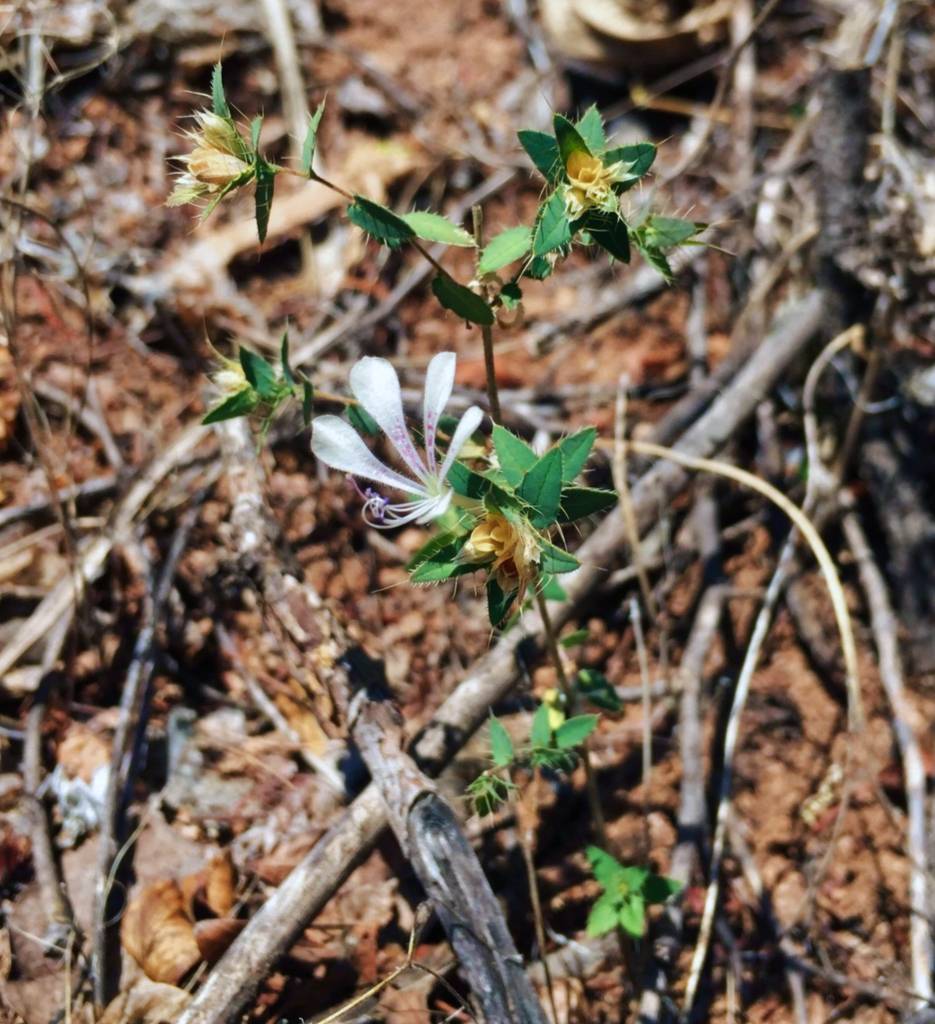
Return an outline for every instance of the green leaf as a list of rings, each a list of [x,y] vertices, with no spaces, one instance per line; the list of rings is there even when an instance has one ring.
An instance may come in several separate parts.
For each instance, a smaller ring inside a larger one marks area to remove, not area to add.
[[[562,750],[567,750],[579,746],[597,728],[598,716],[594,714],[585,714],[568,719],[559,726],[555,733],[555,741],[558,748]]]
[[[548,574],[543,574],[540,580],[540,585],[542,596],[550,601],[561,602],[565,601],[569,598],[567,593],[555,576]]]
[[[579,560],[573,555],[547,541],[541,541],[541,558],[540,565],[541,571],[556,574],[560,574],[572,571],[580,565]]]
[[[252,387],[246,387],[227,398],[210,410],[203,418],[202,423],[206,425],[247,415],[253,412],[260,402],[260,397]]]
[[[353,202],[348,206],[346,212],[351,222],[375,239],[391,248],[397,247],[415,236],[413,229],[401,218],[387,208],[362,196],[355,195]]]
[[[613,712],[621,711],[622,703],[610,681],[600,671],[589,669],[580,669],[577,678],[577,687],[579,694],[596,707]]]
[[[674,279],[674,273],[663,251],[646,243],[641,229],[640,231],[631,231],[631,240],[647,262],[657,270],[666,282],[671,284]]]
[[[648,172],[654,162],[656,154],[656,146],[648,141],[611,149],[604,153],[603,158],[605,165],[622,162],[628,165],[628,169],[631,181],[624,183],[625,187],[630,187]]]
[[[630,263],[630,245],[627,225],[616,212],[600,210],[590,210],[584,219],[584,226],[593,241],[602,248],[613,258],[625,263]]]
[[[432,290],[441,305],[466,320],[484,326],[492,325],[494,321],[494,312],[483,298],[444,274],[437,274],[432,281]]]
[[[488,606],[488,613],[491,624],[494,628],[498,628],[508,616],[517,592],[505,593],[493,578],[488,579],[486,587]]]
[[[263,115],[259,115],[251,121],[250,132],[251,130],[251,139],[252,153],[258,153],[260,135],[264,118],[263,120]]]
[[[627,897],[619,908],[618,915],[618,922],[623,930],[635,938],[639,938],[644,935],[646,928],[646,916],[645,901],[641,895],[634,893]]]
[[[704,223],[685,220],[679,218],[663,217],[654,215],[640,228],[647,246],[665,251],[683,243],[702,231],[708,226]]]
[[[604,889],[615,892],[621,880],[623,872],[623,866],[611,855],[593,845],[587,847],[586,853],[592,872],[597,880]]]
[[[370,436],[376,436],[381,432],[378,424],[373,418],[362,406],[356,405],[349,405],[346,409],[347,419],[358,432]]]
[[[431,242],[437,242],[455,246],[468,247],[473,247],[475,243],[474,238],[467,231],[453,223],[442,215],[426,211],[414,211],[401,216],[402,220],[409,226],[418,237]]]
[[[642,890],[643,897],[647,903],[663,903],[682,890],[683,885],[676,880],[655,874],[651,874],[645,881]]]
[[[463,497],[481,501],[492,492],[497,490],[496,485],[491,481],[471,470],[461,462],[455,461],[449,471],[447,480],[457,494]]]
[[[499,291],[498,296],[501,306],[507,310],[514,310],[522,300],[522,290],[514,280],[504,285]]]
[[[546,748],[551,744],[552,732],[550,721],[550,711],[549,706],[543,703],[538,708],[533,718],[530,737],[530,743],[535,748]]]
[[[603,120],[597,106],[592,104],[575,124],[576,129],[589,148],[592,153],[598,153],[604,150],[606,142]]]
[[[584,139],[572,123],[561,114],[555,114],[553,118],[553,124],[558,145],[559,154],[563,171],[573,153],[577,152],[583,152],[591,156],[591,152]]]
[[[521,144],[537,169],[545,178],[549,184],[554,185],[561,179],[563,171],[557,141],[553,136],[543,132],[531,130],[520,130],[518,136]]]
[[[261,399],[269,401],[279,397],[279,386],[274,369],[264,358],[241,345],[239,352],[239,359],[246,378],[249,383],[256,391]]]
[[[258,160],[255,169],[256,182],[255,195],[255,216],[259,241],[264,243],[266,236],[273,198],[275,178],[275,171],[264,161]]]
[[[438,582],[474,571],[478,567],[458,562],[459,556],[468,538],[468,534],[447,532],[434,537],[416,552],[406,567],[411,574],[410,578],[413,583],[421,583]]]
[[[511,792],[515,787],[512,782],[493,774],[484,773],[471,782],[467,788],[468,794],[476,814],[483,817],[493,813],[508,799]]]
[[[494,424],[492,435],[494,446],[503,476],[511,487],[518,487],[527,473],[538,460],[536,453],[521,439],[499,424]]]
[[[595,902],[589,914],[586,927],[587,933],[590,937],[598,937],[617,928],[619,911],[617,902],[611,894],[607,893],[603,895]]]
[[[567,649],[572,647],[579,646],[587,641],[589,637],[589,633],[587,629],[580,629],[562,637],[559,641],[562,647]]]
[[[223,77],[222,66],[219,61],[213,68],[211,85],[212,103],[213,113],[217,116],[231,120],[231,112],[226,99],[223,83]]]
[[[280,360],[283,379],[290,389],[295,387],[296,381],[289,362],[289,348],[288,331],[285,331],[282,336],[280,350]]]
[[[539,527],[550,525],[554,522],[558,513],[561,495],[562,477],[562,457],[558,448],[553,448],[538,460],[534,466],[529,470],[517,491],[518,496],[531,507],[534,513],[531,519],[533,525]]]
[[[564,199],[556,190],[540,208],[533,238],[533,254],[539,257],[570,243],[572,235],[570,222],[566,213]],[[536,276],[533,272],[529,276]]]
[[[311,174],[313,161],[317,142],[317,135],[319,127],[325,108],[325,102],[323,99],[313,114],[310,115],[309,122],[302,150],[300,167],[303,174],[307,176]]]
[[[587,427],[563,439],[558,446],[563,458],[563,482],[569,483],[581,472],[587,460],[597,436],[597,430],[592,427]]]
[[[514,761],[514,749],[512,741],[505,727],[495,716],[491,715],[490,722],[490,732],[491,756],[494,763],[497,767],[507,767]]]
[[[561,494],[558,518],[558,523],[569,523],[585,517],[609,509],[617,503],[617,495],[613,491],[594,488],[576,487],[565,487]]]
[[[303,381],[303,396],[302,407],[303,421],[306,428],[310,427],[313,409],[314,392],[312,383],[305,378]]]
[[[532,229],[524,224],[507,229],[492,238],[483,250],[479,260],[477,269],[479,275],[493,273],[505,266],[525,256],[532,246]]]
[[[537,256],[530,260],[523,270],[523,276],[531,278],[535,280],[546,280],[553,272],[554,268],[552,262],[542,256]]]

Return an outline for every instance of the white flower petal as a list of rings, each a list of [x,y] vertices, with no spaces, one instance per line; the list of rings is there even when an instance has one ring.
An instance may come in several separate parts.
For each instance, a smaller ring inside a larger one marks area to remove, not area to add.
[[[454,386],[456,363],[456,354],[452,352],[441,352],[434,356],[428,365],[424,388],[423,410],[425,447],[429,470],[434,473],[437,466],[435,446],[438,423],[450,398]]]
[[[313,452],[318,459],[335,469],[400,490],[405,493],[424,495],[425,490],[423,485],[409,479],[386,466],[373,454],[350,424],[335,415],[324,415],[314,419],[311,446]]]
[[[439,473],[439,478],[444,481],[455,459],[472,434],[480,424],[484,414],[478,406],[471,406],[466,410],[456,428],[451,440],[446,456]]]
[[[399,381],[395,370],[388,360],[377,357],[364,357],[353,366],[350,373],[350,385],[354,395],[387,436],[411,472],[424,481],[428,471],[413,444],[407,428],[402,403]]]
[[[381,522],[372,524],[380,528],[394,528],[413,522],[423,525],[441,516],[447,509],[454,493],[448,489],[444,494],[418,501],[387,506],[384,511],[384,516]]]

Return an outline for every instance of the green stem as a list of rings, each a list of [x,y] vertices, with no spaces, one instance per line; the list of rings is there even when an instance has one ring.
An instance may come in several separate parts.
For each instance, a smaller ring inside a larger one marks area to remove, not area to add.
[[[481,325],[481,331],[482,335],[488,398],[492,420],[496,423],[500,423],[502,418],[498,391],[493,343],[493,333],[491,325]],[[472,217],[475,243],[478,253],[482,251],[484,242],[483,227],[483,213],[481,205],[477,204],[472,207]],[[484,298],[489,302],[488,290],[484,287]]]
[[[560,687],[565,697],[567,710],[569,717],[574,715],[576,708],[576,693],[569,680],[562,659],[556,635],[547,606],[547,601],[541,590],[536,589],[536,600],[546,642],[546,647],[556,671]],[[595,836],[602,847],[607,848],[606,826],[599,795],[595,770],[591,759],[587,741],[582,745],[582,761],[585,771],[587,795],[592,817]]]

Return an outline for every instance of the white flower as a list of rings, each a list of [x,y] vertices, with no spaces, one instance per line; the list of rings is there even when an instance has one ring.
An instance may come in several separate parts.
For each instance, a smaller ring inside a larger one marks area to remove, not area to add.
[[[475,405],[467,409],[455,429],[443,461],[439,465],[436,448],[438,422],[453,391],[456,362],[455,352],[442,352],[433,357],[427,369],[423,400],[424,458],[415,447],[406,425],[398,377],[392,365],[384,358],[366,357],[356,363],[349,374],[351,391],[362,407],[376,422],[389,439],[412,476],[408,477],[387,466],[376,457],[349,423],[333,414],[317,417],[313,422],[312,451],[318,459],[335,469],[385,486],[411,496],[410,500],[394,503],[369,488],[365,493],[364,517],[374,526],[388,528],[414,522],[424,524],[442,515],[450,505],[453,491],[445,481],[455,459],[483,418],[482,410]]]

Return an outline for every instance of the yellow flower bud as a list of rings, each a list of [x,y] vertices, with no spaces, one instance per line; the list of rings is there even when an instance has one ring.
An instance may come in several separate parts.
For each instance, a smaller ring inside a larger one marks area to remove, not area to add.
[[[498,513],[490,515],[475,527],[465,548],[465,553],[470,560],[488,562],[495,579],[505,592],[522,591],[536,576],[540,554],[538,538],[534,530],[524,522],[515,522]]]

